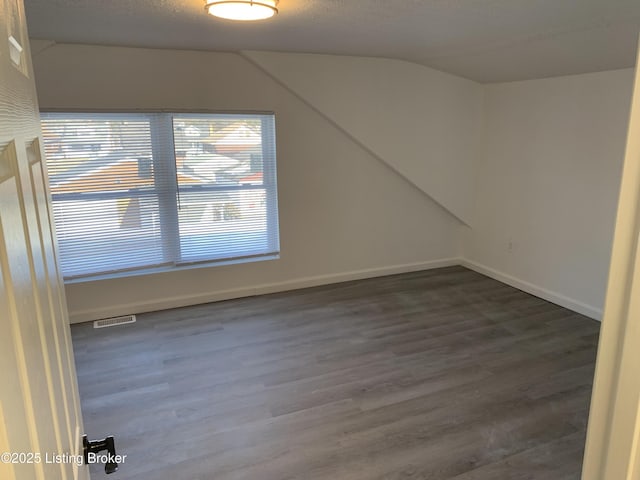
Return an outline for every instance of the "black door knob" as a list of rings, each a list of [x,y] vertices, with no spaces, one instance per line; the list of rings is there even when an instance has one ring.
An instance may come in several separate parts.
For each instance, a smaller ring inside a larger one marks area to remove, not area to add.
[[[110,474],[116,472],[118,469],[118,464],[116,461],[116,454],[114,436],[109,436],[101,440],[89,441],[86,435],[84,435],[83,440],[84,460],[85,464],[89,464],[89,454],[91,453],[95,454],[106,450],[108,453],[107,460],[105,463],[105,473]]]

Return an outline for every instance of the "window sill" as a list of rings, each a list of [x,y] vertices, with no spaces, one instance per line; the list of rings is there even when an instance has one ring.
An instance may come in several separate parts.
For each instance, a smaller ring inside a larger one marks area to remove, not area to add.
[[[94,276],[83,277],[64,280],[64,285],[69,285],[94,282],[96,281],[111,280],[134,277],[140,277],[150,275],[181,271],[224,266],[237,265],[265,261],[277,260],[281,257],[278,252],[273,254],[237,259],[203,262],[174,266],[165,266],[148,268],[123,272],[93,275]]]

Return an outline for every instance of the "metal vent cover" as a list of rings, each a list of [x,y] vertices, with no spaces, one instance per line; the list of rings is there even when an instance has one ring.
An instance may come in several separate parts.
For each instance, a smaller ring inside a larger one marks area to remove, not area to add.
[[[136,315],[127,315],[123,316],[110,318],[98,320],[93,322],[94,329],[110,327],[119,325],[132,323],[136,322]]]

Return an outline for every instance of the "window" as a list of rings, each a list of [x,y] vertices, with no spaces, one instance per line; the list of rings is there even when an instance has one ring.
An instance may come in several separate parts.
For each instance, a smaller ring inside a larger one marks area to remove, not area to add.
[[[274,116],[259,114],[214,114],[122,113],[112,114],[44,113],[41,119],[62,269],[65,280],[162,267],[173,267],[204,262],[236,260],[276,255],[279,249],[277,205]]]

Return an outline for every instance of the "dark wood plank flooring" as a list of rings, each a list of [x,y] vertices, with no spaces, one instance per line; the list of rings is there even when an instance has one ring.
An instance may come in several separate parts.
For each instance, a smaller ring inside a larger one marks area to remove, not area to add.
[[[599,323],[461,267],[452,267],[139,315],[136,324],[97,330],[87,323],[72,327],[86,432],[95,438],[114,433],[119,452],[129,456],[118,472],[108,478],[134,480],[379,480],[422,479],[489,480],[579,480],[599,327]],[[103,478],[102,467],[91,467],[93,478]]]

